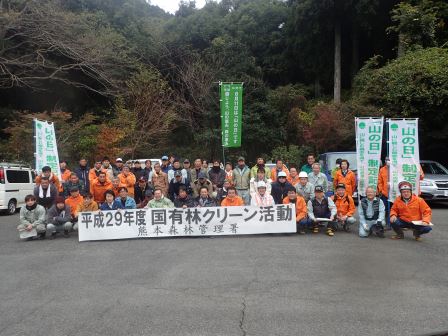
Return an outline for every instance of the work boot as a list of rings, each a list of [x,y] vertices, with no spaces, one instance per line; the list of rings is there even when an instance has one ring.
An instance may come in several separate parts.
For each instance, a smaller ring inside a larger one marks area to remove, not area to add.
[[[313,227],[313,233],[319,233],[319,229],[318,226],[314,226],[316,227]]]
[[[333,230],[330,228],[328,228],[326,232],[328,236],[333,237],[334,235]]]
[[[413,235],[415,240],[418,241],[422,241],[422,239],[420,235],[417,230],[413,230]]]

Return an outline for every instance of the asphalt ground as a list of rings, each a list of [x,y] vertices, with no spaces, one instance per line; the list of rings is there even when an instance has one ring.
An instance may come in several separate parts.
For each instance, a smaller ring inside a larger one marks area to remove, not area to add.
[[[0,216],[0,335],[90,335],[352,335],[420,335],[448,329],[448,207],[438,206],[433,212],[434,230],[420,242],[413,241],[411,232],[406,232],[406,239],[401,241],[371,237],[366,239],[358,238],[356,231],[350,233],[338,232],[332,238],[323,234],[242,236],[238,237],[155,239],[104,241],[79,243],[74,235],[68,239],[61,237],[51,240],[24,242],[19,240],[15,229],[19,216]]]

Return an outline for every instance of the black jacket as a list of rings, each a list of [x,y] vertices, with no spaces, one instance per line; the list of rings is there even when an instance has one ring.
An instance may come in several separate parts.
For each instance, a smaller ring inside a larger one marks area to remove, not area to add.
[[[286,183],[282,184],[277,181],[277,182],[272,183],[271,188],[271,194],[274,200],[275,204],[281,204],[283,203],[283,199],[287,196],[288,190],[295,189],[289,182],[284,182]]]
[[[183,198],[176,197],[174,200],[174,204],[176,208],[181,208],[185,205],[190,208],[191,207],[195,207],[195,202],[191,196],[189,195],[186,196],[188,197],[181,199]]]

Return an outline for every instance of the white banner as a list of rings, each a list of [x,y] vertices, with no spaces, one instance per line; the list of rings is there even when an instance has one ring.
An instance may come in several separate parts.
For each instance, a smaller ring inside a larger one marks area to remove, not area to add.
[[[83,212],[79,214],[79,241],[139,238],[147,238],[191,236],[217,236],[274,233],[291,233],[296,232],[295,210],[295,204],[254,207],[249,206],[237,207],[213,207],[195,208],[143,209],[121,210],[97,212]]]
[[[419,152],[418,127],[418,119],[406,119],[398,120],[388,119],[388,151],[390,160],[389,175],[390,187],[389,200],[393,202],[399,194],[398,183],[402,181],[409,181],[413,186],[413,191],[417,196],[419,192],[420,165]]]
[[[369,185],[376,189],[378,181],[378,175],[381,162],[382,134],[383,136],[383,117],[379,118],[355,118],[356,142],[357,164],[357,169],[358,192],[360,196],[366,196],[365,190]]]
[[[35,132],[35,148],[36,170],[39,174],[43,166],[47,166],[51,167],[52,173],[56,174],[60,179],[61,177],[59,163],[59,159],[56,139],[54,127],[54,123],[50,123],[46,121],[41,121],[34,118]]]

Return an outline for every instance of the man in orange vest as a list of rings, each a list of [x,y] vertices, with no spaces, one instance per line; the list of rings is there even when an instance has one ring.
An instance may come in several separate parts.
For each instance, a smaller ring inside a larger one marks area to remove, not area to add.
[[[408,228],[413,230],[413,234],[416,241],[421,241],[421,235],[430,232],[432,229],[430,225],[431,222],[432,212],[430,208],[424,200],[418,196],[412,193],[412,183],[405,181],[399,183],[398,188],[400,192],[400,196],[397,197],[390,212],[390,219],[392,227],[396,234],[390,238],[395,239],[403,239],[404,235],[403,228]]]
[[[296,219],[297,231],[299,235],[304,235],[307,228],[311,227],[311,221],[308,216],[308,212],[307,205],[303,197],[297,194],[296,189],[292,188],[288,190],[288,196],[283,199],[283,204],[295,204]]]
[[[347,232],[350,231],[350,226],[356,223],[356,219],[354,217],[355,210],[356,210],[353,198],[348,194],[346,192],[346,187],[344,183],[339,183],[336,187],[336,191],[335,195],[331,196],[331,197],[334,202],[336,206],[337,212],[337,216],[336,216],[338,223],[342,224],[343,230]]]

